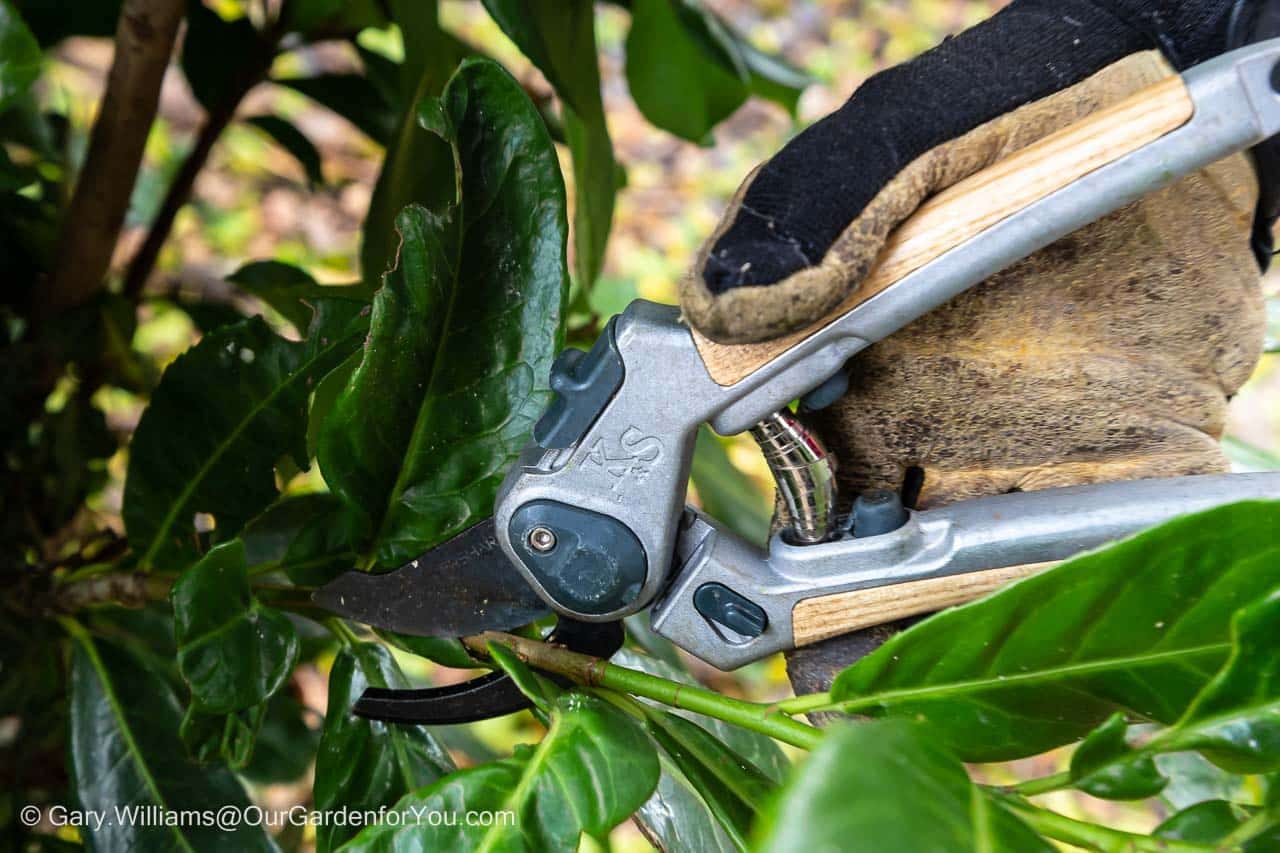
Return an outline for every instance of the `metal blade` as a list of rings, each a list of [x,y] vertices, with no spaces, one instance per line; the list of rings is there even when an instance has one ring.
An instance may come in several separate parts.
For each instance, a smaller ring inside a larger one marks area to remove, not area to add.
[[[350,570],[314,592],[314,602],[343,617],[375,627],[415,636],[463,637],[489,630],[508,630],[540,618],[551,611],[514,568],[498,545],[492,518],[472,527],[394,571],[378,574]]]

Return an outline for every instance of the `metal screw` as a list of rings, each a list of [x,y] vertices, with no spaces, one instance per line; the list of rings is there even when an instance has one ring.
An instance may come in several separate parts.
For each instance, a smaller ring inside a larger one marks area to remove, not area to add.
[[[531,529],[527,535],[527,541],[530,547],[535,551],[541,553],[547,553],[551,551],[556,547],[557,541],[556,537],[553,531],[546,527],[539,526]]]

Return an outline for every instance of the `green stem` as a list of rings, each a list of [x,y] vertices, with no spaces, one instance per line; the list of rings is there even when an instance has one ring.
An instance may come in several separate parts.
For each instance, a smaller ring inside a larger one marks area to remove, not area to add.
[[[1052,775],[1023,781],[1007,787],[1002,790],[1024,796],[1032,796],[1058,790],[1070,786],[1072,781],[1070,772],[1064,771]]]
[[[81,642],[87,642],[91,638],[88,632],[76,619],[66,616],[56,616],[56,620],[67,633],[70,636],[74,639]]]
[[[799,696],[777,703],[775,707],[784,713],[793,715],[819,709],[831,704],[830,694],[826,692]]]
[[[320,621],[331,615],[328,611],[313,603],[311,589],[305,588],[263,584],[251,586],[254,595],[263,603],[273,607],[290,611]]]
[[[562,675],[590,687],[602,687],[619,692],[644,697],[670,706],[689,710],[734,724],[804,749],[812,749],[822,737],[820,730],[790,718],[775,706],[735,699],[700,687],[679,683],[609,663],[601,659],[537,641],[498,632],[487,632],[477,637],[465,638],[464,643],[477,654],[486,655],[486,643],[493,642],[507,646],[532,666]]]
[[[1232,850],[1240,847],[1273,826],[1277,819],[1276,813],[1270,809],[1263,809],[1241,823],[1219,842],[1219,847],[1226,850]]]
[[[340,618],[333,617],[324,620],[323,624],[334,634],[344,647],[350,648],[361,641],[356,635]]]
[[[1032,805],[1012,796],[992,794],[1027,824],[1044,836],[1073,845],[1093,850],[1110,851],[1122,850],[1134,853],[1201,853],[1218,849],[1214,846],[1158,838],[1127,832],[1073,819],[1049,810]]]

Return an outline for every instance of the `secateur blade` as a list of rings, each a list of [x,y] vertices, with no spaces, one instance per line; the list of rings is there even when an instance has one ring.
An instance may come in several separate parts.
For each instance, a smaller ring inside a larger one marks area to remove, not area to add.
[[[404,724],[442,725],[467,723],[501,716],[527,708],[532,704],[505,672],[495,672],[459,684],[442,687],[406,690],[383,688],[367,688],[352,709],[355,714],[367,719]],[[573,651],[605,658],[612,656],[623,644],[624,634],[622,622],[584,623],[562,618],[546,638],[546,642],[562,645]],[[568,681],[551,674],[551,680],[567,686]]]
[[[313,600],[326,609],[359,623],[414,636],[463,637],[489,630],[509,630],[548,615],[550,611],[505,556],[497,542],[492,518],[469,528],[395,570],[380,574],[349,570],[313,593]]]

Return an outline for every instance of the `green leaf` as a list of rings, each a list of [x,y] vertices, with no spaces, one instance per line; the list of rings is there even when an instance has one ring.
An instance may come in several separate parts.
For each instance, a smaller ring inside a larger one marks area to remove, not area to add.
[[[702,798],[694,784],[683,775],[669,755],[660,753],[661,775],[655,792],[635,814],[635,820],[642,825],[646,836],[654,842],[661,851],[698,851],[702,853],[735,853],[744,849],[712,814],[708,803]]]
[[[235,74],[227,64],[232,57],[238,66],[262,62],[261,55],[270,49],[263,41],[248,18],[242,17],[228,21],[197,0],[187,2],[187,25],[182,44],[181,66],[194,96],[206,110],[220,109],[239,96],[243,69],[237,69]]]
[[[36,80],[40,72],[43,58],[39,45],[19,14],[8,0],[0,0],[0,111],[4,110]]]
[[[726,25],[736,44],[749,76],[749,86],[752,94],[775,102],[783,106],[795,118],[799,99],[804,89],[814,82],[810,76],[787,63],[784,59],[756,48],[751,42],[738,36]]]
[[[1261,773],[1280,769],[1280,655],[1276,654],[1275,642],[1280,630],[1280,590],[1235,614],[1232,626],[1234,642],[1230,657],[1223,668],[1197,697],[1174,728],[1157,739],[1163,751],[1197,750],[1222,768],[1235,773]],[[1274,546],[1269,559],[1263,552],[1256,561],[1258,571],[1263,571],[1263,559],[1276,563]]]
[[[761,849],[776,852],[844,849],[910,851],[1010,851],[1049,850],[1053,849],[970,781],[962,764],[921,726],[900,720],[838,726],[828,734],[788,784],[763,823]]]
[[[530,699],[536,709],[545,714],[551,714],[551,703],[556,695],[562,692],[558,687],[536,673],[510,648],[499,643],[488,643],[487,646],[492,660],[515,684],[526,697]]]
[[[225,762],[230,769],[239,771],[245,768],[254,754],[258,736],[268,706],[264,703],[250,708],[225,714],[207,713],[194,706],[189,707],[179,729],[179,735],[191,755],[200,763]]]
[[[941,613],[900,634],[838,676],[830,694],[842,710],[863,714],[905,716],[925,720],[962,759],[973,761],[1004,760],[1040,752],[1080,738],[1117,710],[1167,724],[1177,720],[1227,657],[1230,647],[1230,617],[1239,606],[1263,597],[1280,584],[1280,543],[1274,534],[1279,503],[1258,501],[1240,503],[1177,519],[1101,551],[1090,553],[1006,588],[984,600]]]
[[[246,122],[264,132],[298,161],[303,169],[309,184],[313,187],[325,184],[320,153],[313,144],[293,123],[273,115],[260,115],[247,118]]]
[[[244,544],[238,539],[215,548],[178,578],[171,591],[180,672],[192,691],[193,704],[206,713],[227,713],[246,709],[266,701],[285,683],[297,659],[299,647],[295,630],[286,615],[261,604],[253,595],[248,583]]]
[[[1194,805],[1171,816],[1153,830],[1152,834],[1158,838],[1204,843],[1213,843],[1221,840],[1237,827],[1246,814],[1245,809],[1223,800],[1209,800]]]
[[[460,640],[451,638],[443,638],[412,636],[381,629],[375,629],[374,633],[388,643],[396,647],[444,666],[463,669],[474,669],[482,666],[469,655]]]
[[[565,135],[573,157],[575,202],[574,217],[575,272],[583,287],[591,287],[603,265],[618,184],[617,169],[602,102],[594,26],[594,6],[591,0],[567,0],[557,3],[532,4],[515,0],[483,0],[490,15],[555,88],[562,101]]]
[[[334,495],[325,492],[283,497],[249,523],[239,538],[244,542],[247,567],[253,575],[282,570],[293,583],[302,586],[320,586],[351,567],[356,559],[354,544],[359,534],[358,521],[344,503]]]
[[[1126,741],[1127,724],[1123,714],[1115,713],[1101,726],[1089,734],[1072,755],[1070,770],[1072,785],[1096,797],[1117,800],[1143,799],[1160,793],[1168,781],[1159,771],[1151,757],[1145,756],[1130,759],[1131,751]]]
[[[438,25],[436,3],[419,0],[394,0],[393,9],[404,36],[405,59],[400,68],[398,96],[393,107],[396,116],[393,131],[386,140],[387,152],[371,198],[369,210],[363,229],[361,267],[365,281],[374,281],[394,263],[397,247],[395,225],[397,216],[406,205],[415,204],[438,210],[453,200],[454,176],[452,155],[449,145],[431,130],[419,124],[419,106],[423,99],[438,96],[465,53],[457,41],[447,36]]]
[[[691,476],[702,508],[709,514],[752,543],[762,546],[768,541],[772,512],[771,500],[751,478],[734,466],[721,442],[709,428],[703,427],[698,433],[692,465]]]
[[[200,767],[190,760],[178,736],[181,714],[177,701],[162,678],[123,650],[77,631],[72,659],[71,682],[70,758],[78,806],[112,815],[115,809],[215,810],[224,804],[244,808],[249,804],[236,779],[225,769]],[[243,824],[231,830],[196,826],[165,826],[161,821],[109,820],[82,828],[94,849],[143,851],[274,850],[262,828]]]
[[[307,725],[305,709],[298,700],[287,691],[281,691],[270,699],[257,738],[252,758],[243,771],[244,777],[257,784],[281,784],[293,782],[302,778],[314,760],[319,741],[319,732]]]
[[[763,809],[777,785],[757,768],[698,725],[672,713],[646,706],[646,728],[697,793],[717,821],[736,845],[744,849],[754,816]]]
[[[658,781],[658,759],[644,733],[632,719],[598,698],[574,691],[560,695],[552,706],[550,726],[544,739],[534,748],[521,748],[510,758],[457,772],[401,800],[396,806],[403,818],[365,829],[347,849],[352,853],[433,850],[494,850],[515,851],[576,850],[583,834],[599,840],[634,812],[649,796]],[[489,826],[470,825],[463,821],[424,824],[413,819],[415,813],[476,811],[515,812],[514,823],[499,818]]]
[[[218,538],[226,540],[276,498],[273,463],[288,452],[304,470],[308,463],[305,441],[308,393],[315,383],[359,345],[361,334],[353,330],[345,337],[296,343],[276,336],[259,317],[214,331],[168,367],[132,438],[123,513],[130,542],[143,568],[180,569],[196,557],[193,518],[197,511],[215,515]]]
[[[681,763],[665,748],[660,754],[662,773],[658,788],[636,815],[651,836],[662,842],[664,850],[737,850],[743,847],[742,826],[733,819],[741,799],[713,777],[735,763],[746,767],[747,779],[733,781],[751,785],[756,792],[780,783],[791,769],[784,753],[771,738],[720,720],[678,710],[671,713],[706,733],[712,745],[707,746],[710,768],[691,769],[687,775]],[[669,642],[648,632],[647,628],[629,619],[628,633],[643,638],[646,654],[628,648],[618,651],[612,660],[623,666],[681,683],[698,684],[683,666]],[[729,797],[731,806],[720,806],[716,800],[721,797]]]
[[[1269,820],[1260,814],[1255,817],[1268,822],[1254,828],[1242,844],[1231,835],[1239,829],[1241,824],[1256,814],[1256,810],[1221,800],[1210,800],[1196,804],[1173,815],[1156,827],[1152,834],[1158,838],[1216,845],[1229,840],[1237,842],[1215,847],[1220,850],[1238,850],[1242,853],[1266,853],[1280,849],[1280,821]]]
[[[310,414],[307,429],[307,446],[309,455],[314,458],[318,456],[320,439],[325,423],[334,406],[349,382],[352,375],[362,360],[363,352],[358,349],[341,362],[318,383],[313,394]]]
[[[424,727],[383,723],[355,717],[349,710],[366,687],[408,688],[407,681],[386,649],[373,643],[357,643],[339,653],[330,672],[328,706],[316,761],[314,793],[315,809],[329,813],[345,807],[351,811],[374,810],[391,805],[407,793],[435,781],[454,769],[451,759]],[[333,850],[355,834],[359,827],[330,824],[317,828],[316,844],[320,853]]]
[[[341,286],[321,285],[304,269],[279,261],[270,260],[246,263],[226,279],[241,289],[263,301],[291,323],[300,334],[307,334],[315,318],[319,304],[332,300],[368,304],[373,297],[374,289],[363,284]]]
[[[348,121],[375,142],[387,146],[397,127],[397,112],[394,104],[389,103],[366,77],[352,73],[332,73],[306,77],[273,79],[276,84],[292,89],[310,98]]]
[[[562,344],[562,320],[566,295],[564,194],[555,154],[541,121],[518,83],[494,62],[474,60],[464,63],[447,88],[443,102],[457,136],[462,192],[460,205],[440,215],[410,206],[397,219],[401,240],[398,263],[375,298],[370,331],[362,360],[328,417],[319,442],[319,460],[328,485],[352,505],[367,511],[375,536],[369,551],[379,566],[397,566],[489,515],[505,469],[517,457],[546,401],[550,363]]]
[[[656,126],[692,142],[708,144],[712,128],[735,111],[748,98],[748,73],[736,46],[718,19],[686,0],[633,0],[631,28],[626,41],[626,76],[633,99],[646,118]]]

